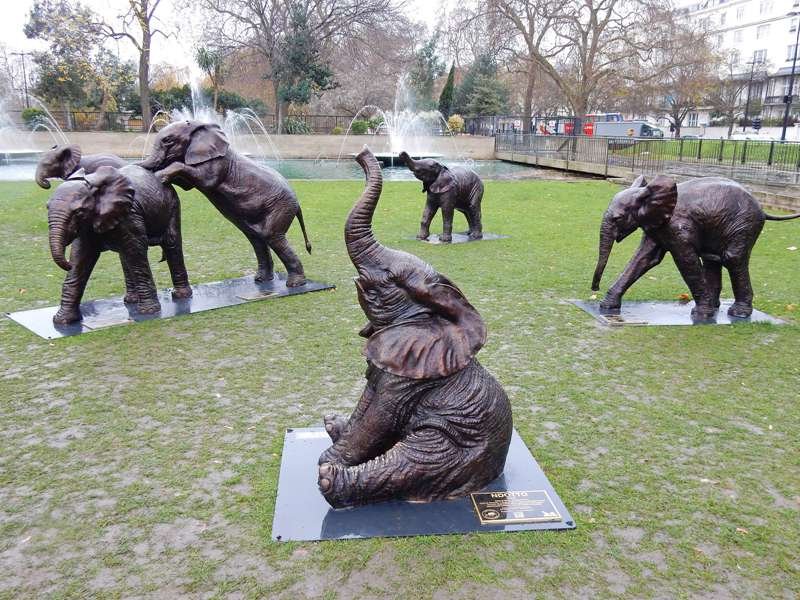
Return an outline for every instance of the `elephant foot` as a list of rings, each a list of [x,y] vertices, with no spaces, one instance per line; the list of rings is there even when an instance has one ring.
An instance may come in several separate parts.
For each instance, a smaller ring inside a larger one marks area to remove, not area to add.
[[[141,302],[137,305],[136,309],[139,314],[156,314],[161,311],[161,307],[159,301],[152,301],[150,302]]]
[[[261,282],[272,281],[274,278],[274,272],[269,271],[258,270],[254,278],[256,282]]]
[[[753,310],[752,306],[745,303],[736,301],[729,308],[727,312],[729,316],[736,318],[747,318],[751,316]]]
[[[621,307],[621,299],[614,297],[607,297],[599,304],[600,312],[603,313],[610,313],[608,314],[618,313]]]
[[[126,304],[137,304],[139,301],[139,295],[135,292],[127,292],[123,298],[123,302]]]
[[[483,234],[479,231],[480,232],[470,232],[468,238],[471,240],[478,240],[483,238]]]
[[[451,243],[452,241],[452,235],[448,234],[442,234],[438,240],[442,243]]]
[[[320,456],[318,460],[319,465],[325,463],[346,464],[346,462],[334,444],[324,451]]]
[[[306,284],[306,279],[303,273],[295,273],[288,275],[286,282],[286,287],[298,287]]]
[[[334,443],[338,441],[347,423],[346,419],[340,415],[326,415],[324,419],[325,428],[331,439]]]
[[[177,300],[182,299],[186,299],[192,297],[193,293],[191,286],[182,286],[180,287],[176,287],[173,289],[171,294],[173,299]]]
[[[428,240],[429,236],[429,233],[424,232],[420,232],[416,237],[417,240],[419,240],[423,241]]]
[[[348,506],[352,503],[345,492],[347,487],[346,480],[346,469],[340,466],[327,462],[325,462],[319,465],[319,470],[318,485],[320,491],[330,505],[335,508],[339,508]]]
[[[692,308],[691,314],[692,320],[710,320],[714,318],[717,312],[717,308],[715,306],[707,304],[699,304]]]
[[[53,318],[53,323],[57,325],[66,325],[72,323],[78,322],[82,320],[82,316],[79,309],[66,309],[61,307]]]

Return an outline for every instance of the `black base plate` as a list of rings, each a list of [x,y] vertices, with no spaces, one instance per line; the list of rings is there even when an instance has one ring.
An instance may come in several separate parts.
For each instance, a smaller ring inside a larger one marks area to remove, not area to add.
[[[506,239],[510,236],[484,232],[482,239],[473,240],[468,237],[468,232],[461,233],[452,233],[452,244],[465,243],[470,243],[493,240],[500,239]],[[432,233],[427,240],[418,240],[419,241],[431,244],[442,244],[439,234]],[[416,240],[416,236],[410,236],[406,239],[412,239]]]
[[[8,317],[45,339],[51,339],[76,335],[111,326],[149,320],[169,318],[178,315],[194,313],[245,303],[250,301],[294,295],[335,288],[333,285],[310,281],[302,286],[289,288],[285,284],[285,274],[277,273],[272,281],[257,283],[252,276],[200,284],[192,286],[193,295],[190,299],[174,300],[171,296],[171,290],[163,290],[158,293],[162,312],[151,315],[136,314],[135,305],[126,305],[121,297],[91,301],[81,304],[82,321],[68,325],[55,325],[52,320],[59,306],[7,313]]]
[[[469,496],[456,499],[423,503],[393,501],[346,509],[331,509],[317,488],[318,457],[331,443],[326,431],[321,428],[287,429],[284,444],[271,538],[278,541],[310,541],[336,539],[450,534],[473,532],[493,532],[531,530],[574,529],[577,525],[518,434],[514,431],[503,475],[488,485],[483,491],[522,491],[545,490],[562,518],[556,522],[519,523],[502,525],[482,525]]]
[[[752,322],[764,322],[776,324],[783,324],[786,322],[755,309],[749,318],[739,318],[731,317],[726,313],[733,300],[721,301],[721,305],[715,317],[711,319],[701,320],[692,320],[691,311],[694,306],[694,302],[683,303],[679,302],[655,301],[627,301],[623,299],[620,310],[613,313],[604,313],[600,311],[599,302],[591,302],[579,300],[570,300],[570,302],[587,312],[603,324],[611,326],[653,326],[676,325],[725,325]]]

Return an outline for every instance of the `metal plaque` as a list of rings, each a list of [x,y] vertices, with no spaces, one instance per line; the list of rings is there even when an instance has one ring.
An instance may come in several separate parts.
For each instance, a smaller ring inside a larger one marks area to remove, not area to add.
[[[498,491],[470,493],[472,502],[481,524],[487,525],[545,522],[559,522],[563,519],[546,490],[536,490],[534,491]]]

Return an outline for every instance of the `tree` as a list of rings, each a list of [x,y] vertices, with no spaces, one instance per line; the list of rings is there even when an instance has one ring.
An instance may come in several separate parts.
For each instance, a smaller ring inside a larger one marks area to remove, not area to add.
[[[128,39],[136,49],[139,55],[138,68],[138,76],[140,103],[144,132],[149,130],[152,118],[150,99],[149,77],[152,40],[158,33],[167,38],[166,33],[155,27],[156,19],[155,14],[161,0],[127,0],[129,7],[128,11],[120,17],[121,21],[121,29],[117,30],[112,26],[99,20],[96,25],[105,36],[112,39]],[[130,32],[134,24],[139,31],[138,37]]]
[[[508,89],[494,76],[481,75],[476,78],[471,94],[468,99],[467,108],[467,113],[474,116],[483,115],[498,115],[502,114],[506,111],[508,103]]]
[[[470,113],[469,104],[473,97],[478,80],[482,78],[495,78],[497,71],[497,65],[493,56],[486,54],[480,54],[468,68],[461,83],[456,90],[452,110],[461,114],[466,114]]]
[[[196,50],[195,59],[198,65],[204,72],[208,78],[212,86],[213,110],[217,111],[220,86],[224,85],[224,59],[221,51],[202,47],[201,47]]]
[[[440,94],[438,108],[445,120],[450,116],[454,98],[455,84],[455,64],[453,63],[449,71],[446,83]]]
[[[710,83],[710,92],[707,100],[713,111],[715,117],[721,117],[728,126],[727,138],[731,137],[736,120],[744,115],[748,94],[748,89],[753,79],[758,80],[763,79],[765,75],[765,65],[761,63],[740,64],[736,53],[730,53],[725,58],[723,65],[723,73]],[[748,67],[752,67],[752,71]]]
[[[424,43],[414,54],[414,58],[409,73],[409,84],[415,95],[416,105],[417,110],[428,110],[434,108],[433,91],[435,80],[443,74],[445,64],[438,58],[437,54],[438,33]]]
[[[324,91],[337,87],[329,66],[322,61],[320,47],[309,25],[309,19],[302,4],[296,3],[291,6],[288,31],[279,45],[279,51],[272,71],[279,80],[278,95],[282,103],[307,105],[313,95],[319,95]]]
[[[290,25],[290,4],[280,0],[199,0],[198,4],[210,14],[208,34],[218,46],[233,49],[250,49],[259,55],[263,61],[264,77],[272,83],[276,105],[275,110],[279,131],[282,127],[285,104],[281,99],[281,92],[287,82],[281,79],[286,72],[281,67],[287,63],[281,54],[287,47],[283,42]],[[362,29],[377,23],[396,18],[398,10],[390,0],[307,0],[303,5],[307,21],[308,34],[318,43],[323,57],[329,56],[332,49],[346,40],[359,35]]]

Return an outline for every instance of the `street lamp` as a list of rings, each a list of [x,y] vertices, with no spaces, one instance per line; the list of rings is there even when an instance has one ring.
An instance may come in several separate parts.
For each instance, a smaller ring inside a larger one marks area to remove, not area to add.
[[[785,97],[786,108],[784,114],[782,133],[781,137],[781,141],[785,141],[788,122],[793,95],[793,86],[798,53],[798,44],[800,44],[800,26],[797,27],[796,42],[794,48],[794,53],[788,88],[788,96]],[[785,16],[792,17],[800,15],[800,12],[796,11],[792,11]]]

